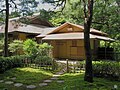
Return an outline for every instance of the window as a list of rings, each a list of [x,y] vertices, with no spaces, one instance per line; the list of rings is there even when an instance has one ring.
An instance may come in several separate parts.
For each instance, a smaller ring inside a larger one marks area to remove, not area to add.
[[[75,47],[77,46],[77,40],[72,40],[72,46]]]

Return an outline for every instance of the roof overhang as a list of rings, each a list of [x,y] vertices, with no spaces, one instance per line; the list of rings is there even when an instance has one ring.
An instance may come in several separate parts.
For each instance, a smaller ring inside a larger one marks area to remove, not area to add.
[[[84,33],[63,33],[61,34],[52,34],[48,35],[41,40],[67,40],[80,39],[84,39]],[[90,39],[96,39],[108,41],[114,41],[114,39],[108,38],[110,37],[100,36],[90,34]]]

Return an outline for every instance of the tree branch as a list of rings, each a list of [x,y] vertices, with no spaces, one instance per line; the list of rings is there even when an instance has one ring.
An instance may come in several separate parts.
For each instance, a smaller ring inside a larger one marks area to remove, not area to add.
[[[88,19],[90,20],[87,21],[92,22],[93,10],[93,2],[94,4],[93,0],[88,0],[88,17],[89,15]],[[90,22],[90,24],[91,24],[91,23]]]
[[[2,9],[1,11],[0,9],[0,13],[3,13],[1,12],[6,11],[6,9]]]
[[[91,23],[98,24],[106,25],[107,23],[96,22],[94,21]]]
[[[64,9],[66,4],[66,0],[62,0],[61,3],[58,2],[56,6],[54,9],[56,9],[58,6],[62,6],[63,5],[63,6],[60,11],[57,11],[57,12],[62,12]],[[64,4],[64,5],[63,4]]]
[[[14,4],[15,8],[17,8],[17,4],[12,0],[9,0]]]
[[[86,19],[87,17],[87,15],[86,4],[85,0],[83,0],[84,6],[84,13]]]

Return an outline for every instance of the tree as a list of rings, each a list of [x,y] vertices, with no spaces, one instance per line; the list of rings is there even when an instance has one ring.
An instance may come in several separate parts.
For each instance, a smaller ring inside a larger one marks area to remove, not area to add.
[[[84,24],[84,44],[85,50],[86,60],[85,73],[84,80],[89,82],[93,82],[93,78],[92,65],[91,51],[90,42],[90,29],[92,21],[93,11],[93,0],[86,0],[88,1],[84,0],[83,0],[84,6],[84,19],[85,17]]]
[[[7,57],[8,55],[8,27],[9,15],[9,0],[6,0],[5,4],[6,2],[6,13],[5,26],[5,35],[4,35],[5,37],[4,44],[5,42],[4,47],[4,56]]]

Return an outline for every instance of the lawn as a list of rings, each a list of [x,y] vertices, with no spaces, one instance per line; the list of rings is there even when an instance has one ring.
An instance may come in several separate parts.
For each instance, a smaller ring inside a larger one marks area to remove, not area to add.
[[[40,90],[111,90],[115,84],[116,86],[117,84],[118,88],[117,90],[120,90],[120,82],[116,81],[111,81],[106,79],[100,78],[94,78],[94,83],[89,83],[84,81],[83,76],[84,78],[84,74],[77,73],[75,74],[71,73],[73,74],[68,73],[63,75],[60,77],[60,79],[65,81],[64,84],[58,84],[55,82],[51,83],[49,86],[45,87],[42,89]]]
[[[31,89],[34,90],[111,90],[113,87],[113,85],[117,85],[118,87],[118,89],[116,90],[120,90],[120,82],[107,80],[107,79],[98,78],[94,78],[94,83],[90,83],[86,82],[83,80],[84,74],[82,73],[74,73],[76,74],[72,73],[73,74],[67,73],[65,74],[60,76],[59,78],[60,80],[64,80],[64,83],[56,83],[56,80],[55,80],[51,83],[48,84],[48,86],[40,87],[39,84],[41,82],[44,80],[49,78],[52,77],[53,74],[51,72],[40,69],[26,68],[16,68],[9,70],[4,73],[5,74],[0,74],[0,79],[4,79],[6,81],[11,80],[12,76],[13,77],[16,77],[16,80],[12,80],[12,81],[16,82],[20,82],[24,84],[23,86],[18,88],[17,86],[17,88],[12,85],[14,84],[10,85],[7,85],[3,83],[0,83],[0,90],[5,90],[3,89],[7,88],[7,90],[29,90],[27,89],[26,89],[26,85],[33,84],[37,86],[37,88],[35,89]]]
[[[4,73],[5,74],[0,74],[0,81],[2,79],[3,80],[4,79],[6,81],[13,81],[15,83],[24,83],[22,84],[27,85],[34,84],[35,85],[41,82],[45,79],[52,77],[52,73],[51,72],[40,69],[26,68],[16,68],[9,70]],[[8,86],[4,84],[0,83],[0,89],[1,90],[1,88],[9,88],[9,90],[22,90],[17,88],[11,87],[14,85],[8,85]],[[16,77],[16,79],[15,80],[11,80],[11,78],[13,78]],[[24,90],[23,88],[25,87],[21,88]]]

